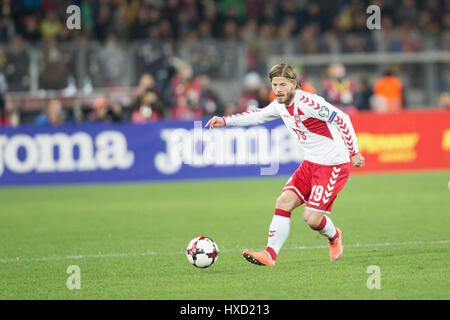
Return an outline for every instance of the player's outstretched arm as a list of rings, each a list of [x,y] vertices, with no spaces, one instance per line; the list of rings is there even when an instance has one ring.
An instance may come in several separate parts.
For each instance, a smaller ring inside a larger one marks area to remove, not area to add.
[[[270,103],[269,105],[261,109],[256,109],[248,111],[243,112],[238,114],[233,114],[221,117],[214,117],[209,120],[205,127],[210,126],[210,130],[216,127],[231,126],[248,126],[261,124],[270,121],[274,120],[280,117],[280,115],[276,103],[275,105],[276,99],[275,102]]]
[[[206,123],[205,128],[209,126],[211,128],[209,129],[214,129],[216,127],[222,127],[226,125],[226,123],[223,117],[214,116]]]

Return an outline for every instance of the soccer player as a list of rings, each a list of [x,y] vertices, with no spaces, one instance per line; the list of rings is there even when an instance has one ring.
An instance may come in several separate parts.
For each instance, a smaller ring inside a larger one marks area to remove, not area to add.
[[[256,125],[276,119],[281,117],[288,129],[297,139],[305,155],[304,160],[298,168],[288,180],[276,202],[274,215],[269,230],[267,247],[262,251],[256,252],[244,251],[243,255],[249,262],[260,265],[275,265],[278,253],[289,236],[291,211],[305,203],[303,218],[309,227],[327,238],[329,243],[331,261],[341,260],[343,254],[342,231],[334,225],[331,219],[323,213],[330,214],[335,198],[344,186],[349,176],[350,160],[355,167],[362,167],[365,163],[364,157],[359,153],[355,133],[352,125],[349,116],[317,95],[299,90],[295,72],[292,66],[283,63],[272,66],[269,76],[276,99],[264,108],[222,117],[215,116],[206,123],[205,127],[242,126]]]

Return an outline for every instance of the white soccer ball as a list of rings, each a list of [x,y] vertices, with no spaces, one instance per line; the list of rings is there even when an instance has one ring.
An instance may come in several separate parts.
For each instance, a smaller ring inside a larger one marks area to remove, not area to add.
[[[201,236],[195,238],[191,240],[187,248],[186,253],[187,258],[190,263],[196,267],[201,268],[205,268],[211,266],[218,258],[219,250],[217,244],[211,239],[207,237]]]

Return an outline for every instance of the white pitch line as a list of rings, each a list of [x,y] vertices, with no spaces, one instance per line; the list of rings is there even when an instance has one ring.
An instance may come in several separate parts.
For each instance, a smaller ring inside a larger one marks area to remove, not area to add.
[[[422,241],[400,242],[390,242],[374,244],[363,244],[359,243],[353,244],[344,244],[344,247],[348,248],[349,247],[377,247],[396,246],[417,245],[424,245],[441,244],[445,244],[450,243],[450,240],[440,240],[436,241],[432,241],[428,242]],[[322,246],[299,246],[291,248],[289,249],[300,250],[313,249],[317,249],[328,248],[328,246]]]
[[[30,257],[0,258],[0,263],[29,262],[54,261],[63,260],[85,259],[94,258],[124,257],[139,257],[155,255],[171,255],[184,254],[184,251],[161,253],[148,251],[141,253],[105,253],[107,254],[100,253],[96,254],[76,255],[51,256],[47,257]],[[371,244],[358,243],[354,244],[344,244],[344,248],[373,247],[405,246],[412,245],[422,245],[445,244],[450,243],[450,240],[440,240],[436,241],[431,241],[427,242],[423,241],[397,242],[391,242]],[[322,249],[328,248],[328,246],[321,245],[319,246],[299,246],[283,248],[286,250],[299,250]],[[221,250],[221,252],[227,252],[242,251],[242,249],[231,249],[227,250]]]
[[[121,257],[134,257],[154,255],[158,255],[158,252],[150,252],[138,253],[108,253],[104,254],[100,253],[96,254],[78,255],[53,256],[46,257],[26,258],[28,257],[5,258],[0,258],[0,263],[24,262],[33,262],[46,261],[69,260],[77,259],[96,258]]]

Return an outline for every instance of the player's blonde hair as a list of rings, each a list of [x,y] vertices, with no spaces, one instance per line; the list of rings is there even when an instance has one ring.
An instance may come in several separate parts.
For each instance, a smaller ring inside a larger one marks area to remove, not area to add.
[[[292,81],[298,80],[297,79],[297,75],[294,68],[290,65],[285,63],[280,63],[275,65],[270,69],[269,74],[269,78],[272,83],[273,78],[276,77],[284,77]],[[298,82],[297,84],[297,88],[299,86]]]

